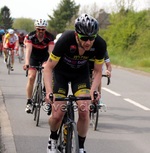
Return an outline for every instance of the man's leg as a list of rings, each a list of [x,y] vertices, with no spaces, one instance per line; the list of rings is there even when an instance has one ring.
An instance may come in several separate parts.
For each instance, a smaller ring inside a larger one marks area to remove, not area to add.
[[[62,104],[66,104],[63,102],[55,102],[52,106],[52,113],[49,119],[49,123],[50,129],[51,132],[49,137],[47,149],[47,153],[57,153],[57,147],[58,133],[57,133],[62,121],[64,114],[64,113],[61,109]]]
[[[88,130],[89,126],[89,111],[90,101],[79,101],[78,103],[79,119],[78,117],[77,127],[79,138],[79,147],[81,151],[82,149],[84,153],[84,144]]]
[[[31,107],[32,99],[31,101],[33,89],[36,76],[36,70],[30,69],[28,71],[28,80],[26,88],[27,100],[26,109],[24,110],[28,113],[32,112],[31,111]]]

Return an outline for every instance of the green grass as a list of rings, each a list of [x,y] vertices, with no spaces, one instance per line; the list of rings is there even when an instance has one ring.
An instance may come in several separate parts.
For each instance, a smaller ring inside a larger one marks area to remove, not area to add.
[[[134,58],[134,56],[130,56],[130,57],[124,54],[112,54],[114,55],[110,55],[111,62],[112,64],[128,68],[130,68],[146,72],[150,73],[150,56],[145,56],[143,59],[142,57],[140,58],[135,56]]]

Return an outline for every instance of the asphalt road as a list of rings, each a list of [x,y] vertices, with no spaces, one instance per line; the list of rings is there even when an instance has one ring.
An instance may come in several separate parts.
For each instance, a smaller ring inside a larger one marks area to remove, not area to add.
[[[106,84],[107,80],[103,77],[103,82],[102,97],[103,101],[107,106],[107,111],[100,113],[98,129],[99,130],[95,131],[90,127],[88,132],[87,139],[85,145],[87,153],[150,153],[150,149],[149,145],[150,139],[150,121],[149,117],[150,111],[150,75],[148,75],[134,71],[113,67],[111,83],[108,87]],[[25,90],[27,79],[25,76],[25,71],[22,70],[22,64],[20,64],[16,58],[14,69],[16,70],[9,75],[7,74],[7,70],[2,58],[0,56],[0,87],[1,91],[0,96],[0,121],[2,136],[3,144],[5,149],[5,153],[46,153],[47,142],[49,135],[48,116],[43,110],[41,111],[40,126],[36,127],[35,123],[33,120],[33,115],[25,113],[25,107],[26,101]]]

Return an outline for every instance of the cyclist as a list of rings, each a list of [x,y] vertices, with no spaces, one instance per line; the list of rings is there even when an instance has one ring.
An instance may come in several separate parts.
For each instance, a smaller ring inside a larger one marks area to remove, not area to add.
[[[12,50],[12,55],[11,53],[12,57],[11,55],[12,59],[11,68],[12,72],[14,69],[13,67],[14,63],[14,50],[17,51],[19,47],[18,35],[17,35],[13,29],[9,29],[7,30],[7,34],[5,34],[3,41],[3,45],[4,59],[4,63],[8,62],[7,61],[7,48],[11,48]]]
[[[104,63],[103,66],[102,72],[107,75],[109,77],[111,77],[112,66],[111,65],[110,59],[108,53],[108,52],[107,50],[104,58],[105,66],[106,66],[105,71],[106,72],[103,72],[104,70]],[[90,78],[93,79],[94,75],[93,68],[94,70],[94,61],[95,60],[91,59],[89,61],[90,74]],[[101,106],[105,105],[104,104],[101,100],[100,98],[99,103],[99,105]],[[101,94],[101,82],[98,88],[98,90]]]
[[[3,44],[3,38],[5,34],[4,28],[3,30],[0,26],[0,54],[2,54]]]
[[[24,53],[24,40],[25,36],[23,32],[20,32],[18,36],[19,38],[19,44],[22,58],[23,61]],[[18,56],[18,53],[17,54]]]
[[[49,98],[49,93],[54,93],[54,98],[59,96],[63,97],[67,96],[68,92],[68,83],[71,82],[72,93],[76,96],[91,96],[93,101],[93,92],[97,90],[99,85],[101,81],[102,73],[102,65],[104,61],[104,57],[106,50],[106,44],[105,40],[98,35],[99,28],[99,24],[97,20],[91,16],[87,14],[83,14],[75,20],[75,31],[65,31],[59,39],[55,45],[54,49],[50,55],[50,56],[44,70],[44,79],[46,90],[46,102],[52,104],[52,111],[51,115],[49,119],[49,123],[51,132],[48,142],[47,153],[57,153],[57,141],[58,137],[57,132],[62,121],[63,116],[64,112],[61,111],[61,107],[60,102],[54,101],[52,102]],[[78,132],[80,153],[85,153],[84,146],[89,124],[89,110],[90,100],[86,101],[78,101],[78,109],[79,117],[77,123],[77,128]],[[90,87],[90,80],[88,63],[88,59],[94,57],[95,57],[94,65],[94,69],[95,75],[91,88]],[[97,101],[100,97],[100,94],[98,94]],[[62,104],[66,104],[63,101]],[[53,83],[53,88],[51,87]]]
[[[36,22],[34,23],[35,27],[35,31],[33,31],[26,35],[24,43],[25,43],[25,62],[24,67],[23,65],[24,70],[28,69],[28,66],[38,66],[39,64],[39,62],[43,64],[43,67],[49,56],[49,53],[53,50],[54,44],[54,36],[46,30],[48,24],[46,20],[42,19],[39,19],[34,21]],[[31,98],[35,80],[36,76],[36,69],[30,68],[29,67],[28,75],[28,79],[26,88],[27,98],[27,102],[25,110],[28,113],[32,112],[31,111],[31,105],[32,101]]]

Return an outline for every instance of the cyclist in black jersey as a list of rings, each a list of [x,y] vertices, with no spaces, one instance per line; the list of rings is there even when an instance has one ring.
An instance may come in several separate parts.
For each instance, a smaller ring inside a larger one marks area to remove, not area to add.
[[[83,14],[75,20],[75,31],[67,31],[63,33],[56,43],[54,49],[50,55],[50,56],[44,70],[44,79],[46,90],[46,101],[52,103],[52,113],[49,119],[49,123],[51,132],[48,143],[47,153],[57,153],[57,131],[61,123],[64,113],[61,109],[62,104],[65,104],[65,102],[60,103],[55,101],[53,103],[49,98],[49,94],[53,92],[55,97],[59,97],[59,96],[63,97],[67,96],[68,92],[68,82],[71,82],[71,87],[72,91],[75,96],[91,96],[92,100],[94,99],[93,94],[94,91],[98,91],[98,87],[101,81],[102,71],[102,65],[104,61],[104,56],[106,52],[106,44],[105,40],[98,35],[99,25],[98,21],[94,18],[87,14]],[[77,127],[79,138],[79,143],[80,153],[85,153],[84,146],[89,124],[89,109],[90,101],[78,101],[78,109],[79,117],[77,123]],[[92,86],[90,88],[90,80],[89,65],[88,63],[89,59],[95,57],[94,64],[94,69],[95,75]],[[97,101],[100,97],[100,94],[98,94]]]
[[[47,25],[48,25],[47,21],[43,19],[38,19],[40,20],[36,20],[34,24],[35,26],[35,31],[33,31],[26,35],[25,40],[25,46],[26,44],[25,53],[25,62],[24,67],[23,65],[24,70],[28,69],[28,66],[39,66],[39,62],[43,64],[43,67],[49,56],[49,53],[53,50],[54,46],[54,36],[46,30]],[[30,68],[29,67],[28,74],[28,80],[26,88],[27,96],[27,103],[25,111],[28,113],[32,112],[31,111],[31,98],[35,80],[36,76],[36,69]]]
[[[103,63],[102,73],[108,76],[109,77],[111,77],[112,66],[111,65],[110,59],[108,53],[108,52],[107,50],[104,58],[105,68]],[[94,75],[94,70],[93,72],[94,66],[94,59],[90,59],[89,62],[90,74],[90,78],[93,79]],[[98,103],[100,106],[104,106],[105,105],[100,98]],[[101,83],[103,82],[101,82],[98,88],[98,90],[101,94]]]

